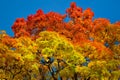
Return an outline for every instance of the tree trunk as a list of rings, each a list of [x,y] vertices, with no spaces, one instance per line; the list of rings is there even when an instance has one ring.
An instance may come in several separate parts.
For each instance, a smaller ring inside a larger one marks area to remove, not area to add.
[[[77,77],[77,73],[75,73],[74,76],[74,80],[78,80]]]

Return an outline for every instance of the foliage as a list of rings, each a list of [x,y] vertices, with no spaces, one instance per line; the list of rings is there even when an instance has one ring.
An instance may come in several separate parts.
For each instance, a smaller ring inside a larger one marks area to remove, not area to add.
[[[73,74],[74,76],[75,70],[74,72],[75,66],[79,65],[78,66],[82,65],[83,62],[85,62],[84,56],[80,53],[76,51],[71,43],[67,41],[64,37],[62,38],[63,37],[59,35],[55,32],[51,32],[46,31],[42,32],[39,34],[40,36],[37,40],[36,38],[36,43],[37,43],[39,48],[37,49],[39,49],[41,53],[40,60],[41,64],[43,64],[43,65],[48,67],[49,71],[55,80],[56,79],[58,78],[56,77],[58,74],[62,77],[65,77],[65,75],[69,77],[70,74],[72,78]],[[55,72],[54,70],[55,67]],[[68,73],[65,72],[67,71]]]
[[[26,20],[23,18],[17,18],[12,27],[12,29],[14,33],[14,37],[9,36],[5,31],[0,31],[0,79],[15,80],[58,80],[112,80],[118,80],[120,77],[120,22],[113,23],[113,24],[108,20],[104,18],[101,18],[93,19],[94,14],[92,10],[89,8],[83,11],[81,7],[76,6],[76,3],[72,2],[70,6],[71,7],[66,10],[66,14],[61,15],[61,14],[54,12],[50,12],[45,14],[42,10],[38,10],[36,14],[30,15],[28,16]],[[71,19],[66,22],[64,20],[67,18]]]

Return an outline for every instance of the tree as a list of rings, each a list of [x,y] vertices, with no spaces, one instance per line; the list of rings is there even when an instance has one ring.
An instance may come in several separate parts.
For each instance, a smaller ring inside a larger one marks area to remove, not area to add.
[[[31,40],[29,37],[25,37],[13,38],[5,34],[1,34],[2,38],[0,38],[1,42],[0,43],[0,69],[1,73],[0,74],[1,74],[0,79],[14,80],[21,79],[19,80],[24,80],[25,78],[29,80],[30,79],[34,80],[34,74],[38,74],[39,71],[38,70],[39,63],[36,59],[36,55],[37,49],[35,48],[36,44],[32,41]]]
[[[120,22],[118,22],[111,24],[109,20],[102,18],[93,19],[94,14],[92,10],[89,8],[85,9],[87,10],[82,10],[82,8],[77,6],[76,3],[72,2],[70,6],[71,7],[66,10],[66,14],[62,15],[58,13],[52,12],[47,13],[45,14],[42,10],[38,10],[36,14],[30,15],[26,18],[28,19],[20,18],[16,19],[15,23],[13,24],[12,29],[14,33],[14,37],[12,37],[5,33],[5,31],[0,31],[0,79],[17,80],[17,79],[24,80],[58,80],[56,79],[63,80],[69,80],[67,79],[76,80],[118,80],[120,77],[120,26]],[[67,22],[64,21],[65,18],[69,18],[71,19]]]
[[[66,40],[67,39],[63,37],[54,32],[51,32],[46,31],[42,32],[38,35],[40,35],[40,38],[36,39],[36,43],[38,44],[39,49],[41,53],[40,59],[40,63],[44,65],[43,66],[49,67],[48,68],[48,72],[46,74],[49,72],[50,73],[49,76],[49,78],[51,74],[53,76],[51,77],[55,80],[57,80],[58,74],[61,78],[65,78],[67,77],[71,78],[74,77],[75,73],[76,73],[74,69],[75,69],[75,66],[81,66],[83,62],[85,62],[84,56],[80,53],[76,51],[71,43]]]

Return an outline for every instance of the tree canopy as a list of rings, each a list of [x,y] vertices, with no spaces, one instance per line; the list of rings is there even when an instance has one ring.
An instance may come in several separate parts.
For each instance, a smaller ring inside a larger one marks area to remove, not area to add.
[[[94,12],[89,8],[83,10],[81,7],[77,6],[75,2],[70,3],[70,8],[66,9],[66,13],[64,14],[63,15],[55,12],[49,12],[45,14],[42,10],[39,10],[34,14],[28,16],[27,19],[21,18],[17,18],[13,25],[12,24],[12,29],[14,33],[13,37],[9,36],[5,31],[1,30],[0,33],[0,79],[11,80],[116,80],[120,79],[120,22],[112,23],[107,19],[103,18],[99,18],[93,19],[94,15]],[[71,19],[67,21],[64,20],[67,18]]]

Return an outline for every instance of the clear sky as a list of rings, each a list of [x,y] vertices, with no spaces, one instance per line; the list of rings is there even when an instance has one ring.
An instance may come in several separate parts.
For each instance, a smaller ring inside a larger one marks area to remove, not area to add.
[[[120,0],[0,0],[0,30],[6,30],[7,34],[11,35],[12,37],[13,33],[11,27],[13,24],[16,18],[20,18],[22,17],[26,18],[29,14],[35,14],[38,9],[41,9],[46,13],[50,11],[58,12],[62,14],[64,14],[66,9],[69,7],[71,2],[76,2],[76,4],[84,9],[88,8],[89,6],[95,14],[94,18],[98,18],[100,17],[109,19],[111,22],[112,23],[113,23],[120,20]]]

